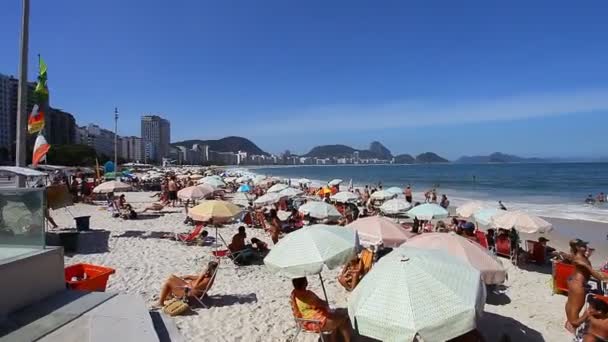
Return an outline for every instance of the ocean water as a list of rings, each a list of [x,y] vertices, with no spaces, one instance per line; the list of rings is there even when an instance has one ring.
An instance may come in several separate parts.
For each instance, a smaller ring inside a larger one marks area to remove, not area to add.
[[[256,168],[251,171],[255,173],[295,179],[303,177],[324,182],[337,178],[343,179],[347,184],[351,178],[356,186],[382,184],[385,188],[392,186],[404,187],[410,184],[413,188],[415,200],[423,200],[422,193],[433,187],[437,188],[439,194],[446,194],[454,205],[473,199],[486,202],[488,206],[496,206],[499,199],[510,209],[523,209],[540,216],[608,222],[608,205],[588,205],[583,202],[588,194],[608,193],[608,163],[540,163],[538,164],[444,164],[422,165],[342,165],[320,166],[283,166]]]

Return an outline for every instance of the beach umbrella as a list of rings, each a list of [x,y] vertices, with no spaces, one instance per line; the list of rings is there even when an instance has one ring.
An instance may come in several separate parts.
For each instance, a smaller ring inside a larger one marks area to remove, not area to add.
[[[348,312],[352,323],[360,335],[367,336],[380,341],[413,341],[416,335],[427,341],[446,341],[475,329],[477,320],[482,313],[486,295],[485,288],[481,280],[479,271],[445,252],[437,250],[421,249],[413,247],[400,247],[380,259],[357,286],[349,297]]]
[[[309,179],[305,178],[301,178],[297,180],[296,181],[296,182],[302,185],[309,184],[313,182]]]
[[[341,191],[331,196],[330,199],[337,202],[344,203],[355,201],[359,200],[359,196],[349,191]]]
[[[130,185],[119,181],[107,181],[95,187],[93,190],[94,193],[105,193],[118,192],[131,190],[132,188]]]
[[[224,182],[228,183],[232,183],[236,181],[237,177],[226,177],[222,180],[224,180]]]
[[[213,194],[213,190],[210,191],[206,186],[205,188],[198,186],[191,186],[180,190],[177,193],[178,198],[185,200],[196,200],[205,198],[210,195]]]
[[[449,214],[447,210],[440,206],[436,204],[430,203],[426,203],[414,207],[407,212],[407,215],[411,217],[415,217],[420,220],[425,220],[442,219],[447,218]]]
[[[251,191],[251,187],[247,184],[244,184],[238,187],[237,192],[249,192]]]
[[[375,192],[370,196],[370,197],[375,200],[385,200],[394,198],[398,195],[384,190],[380,190]]]
[[[356,232],[351,229],[343,227],[323,225],[311,225],[297,230],[287,235],[278,242],[264,259],[264,263],[271,272],[291,278],[304,277],[319,274],[324,294],[327,300],[321,272],[324,267],[331,269],[342,266],[352,259],[356,254],[358,246],[358,240]]]
[[[333,193],[329,187],[322,187],[317,191],[317,195],[321,196],[325,196],[325,195]]]
[[[238,192],[234,194],[234,195],[231,199],[232,203],[244,207],[248,207],[250,202],[252,202],[252,198],[247,195],[247,193],[242,192]]]
[[[405,242],[409,237],[416,235],[409,232],[399,225],[387,218],[380,216],[371,216],[355,220],[346,226],[347,228],[351,228],[358,232],[361,243],[365,245],[377,245],[381,244],[386,247],[394,248],[399,246]]]
[[[195,174],[190,176],[191,180],[199,180],[203,178],[203,176],[199,174]]]
[[[505,212],[496,208],[483,208],[473,213],[472,217],[476,223],[482,225],[486,226],[490,225],[493,217],[501,214]]]
[[[216,191],[217,189],[211,185],[209,184],[202,183],[197,185],[197,187],[199,187],[203,189],[203,191],[210,193],[212,193]]]
[[[415,247],[425,249],[432,249],[441,250],[467,263],[476,269],[480,271],[482,279],[486,285],[495,284],[502,284],[506,280],[507,272],[500,261],[497,257],[477,243],[454,233],[427,233],[419,235],[407,241],[403,246]]]
[[[330,186],[335,186],[340,184],[344,181],[341,179],[334,179],[328,182],[329,187]]]
[[[399,195],[403,193],[403,189],[402,189],[398,187],[391,187],[385,190],[385,191],[389,193],[392,193],[396,195]]]
[[[288,186],[288,185],[280,183],[279,183],[270,187],[267,191],[267,193],[277,192],[277,193],[289,187]]]
[[[256,199],[253,203],[256,205],[262,206],[277,203],[281,197],[278,193],[268,193]]]
[[[215,188],[221,188],[226,186],[226,185],[222,180],[214,178],[212,178],[206,177],[198,181],[203,184],[208,184],[214,187]]]
[[[338,210],[332,205],[325,202],[317,201],[309,201],[298,208],[298,211],[304,214],[317,219],[338,219],[342,216]]]
[[[395,198],[385,201],[380,207],[380,211],[385,214],[392,215],[405,214],[409,209],[413,208],[411,204],[403,199],[399,198]]]
[[[188,210],[188,216],[197,221],[204,221],[213,220],[214,222],[230,220],[242,212],[242,209],[234,204],[229,202],[216,200],[207,200],[209,201],[204,201],[200,204]]]
[[[286,197],[291,198],[299,196],[303,194],[304,193],[302,190],[290,187],[287,187],[279,192],[279,195],[282,197]]]
[[[483,208],[484,208],[484,204],[482,202],[478,201],[469,201],[460,206],[457,207],[456,211],[457,215],[458,215],[464,218],[468,218],[470,217],[476,212]]]
[[[508,229],[513,228],[524,233],[544,233],[552,230],[552,224],[538,217],[522,211],[504,211],[504,213],[493,216],[491,222],[495,227]]]

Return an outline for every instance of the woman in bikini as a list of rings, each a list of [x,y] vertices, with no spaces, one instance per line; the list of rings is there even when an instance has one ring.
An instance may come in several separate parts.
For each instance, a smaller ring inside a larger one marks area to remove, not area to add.
[[[294,289],[291,294],[292,304],[302,318],[310,320],[315,320],[320,322],[320,327],[316,324],[309,329],[318,329],[329,332],[338,331],[345,342],[350,342],[352,335],[351,327],[348,315],[345,309],[331,310],[327,302],[323,301],[313,292],[307,289],[307,278],[301,278],[291,279]]]
[[[207,268],[201,275],[187,275],[180,277],[173,275],[169,277],[162,287],[158,303],[159,308],[163,306],[166,299],[171,296],[180,298],[186,296],[200,296],[213,285],[214,278],[218,264],[216,261],[210,261]]]
[[[281,231],[282,225],[277,215],[277,211],[275,209],[271,209],[270,214],[270,226],[268,230],[271,236],[271,238],[274,244],[277,244],[279,240],[279,236]]]

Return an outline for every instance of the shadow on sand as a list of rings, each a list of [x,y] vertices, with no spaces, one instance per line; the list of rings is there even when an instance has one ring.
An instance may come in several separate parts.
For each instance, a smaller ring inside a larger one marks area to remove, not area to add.
[[[250,294],[224,295],[211,295],[206,297],[203,302],[211,307],[220,307],[231,306],[237,304],[244,304],[255,303],[258,301],[256,293],[248,293]]]
[[[541,342],[545,341],[541,333],[511,318],[488,312],[485,312],[478,325],[479,329],[486,339],[488,341],[513,342]]]

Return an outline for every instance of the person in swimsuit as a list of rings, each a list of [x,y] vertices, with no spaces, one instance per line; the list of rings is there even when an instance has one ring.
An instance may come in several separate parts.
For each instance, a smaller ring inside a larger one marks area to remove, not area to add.
[[[589,297],[588,301],[589,305],[587,310],[588,322],[588,329],[582,339],[583,342],[608,342],[608,304],[602,300],[594,297]]]
[[[282,225],[277,215],[277,211],[275,209],[271,209],[270,214],[270,226],[268,230],[271,236],[271,238],[274,244],[277,244],[279,240],[279,236],[282,229]]]
[[[565,326],[567,330],[578,335],[584,328],[583,324],[587,318],[586,315],[580,316],[581,311],[585,303],[585,297],[587,293],[586,285],[590,278],[591,274],[586,266],[591,267],[591,264],[586,255],[587,251],[587,242],[578,239],[575,242],[576,250],[576,254],[574,257],[575,270],[568,280],[568,298],[565,306],[565,310],[567,321]],[[579,331],[579,327],[582,327]]]
[[[210,261],[206,269],[201,275],[187,275],[180,277],[173,275],[169,277],[162,287],[158,303],[159,308],[163,306],[165,301],[170,295],[177,297],[184,297],[185,295],[194,296],[199,296],[206,290],[212,286],[214,279],[214,275],[218,266],[218,262]]]
[[[411,204],[412,202],[412,190],[410,186],[407,186],[405,190],[404,191],[405,198],[407,202]]]
[[[307,279],[305,277],[292,279],[294,289],[291,294],[293,304],[299,312],[301,318],[320,321],[321,331],[336,331],[340,333],[343,341],[347,342],[351,341],[352,334],[350,321],[347,313],[345,309],[331,310],[327,302],[322,300],[313,292],[307,289],[308,284]]]
[[[361,279],[361,274],[363,270],[362,268],[362,264],[359,258],[355,257],[344,267],[341,273],[338,278],[339,283],[348,291],[352,291],[357,285]]]

